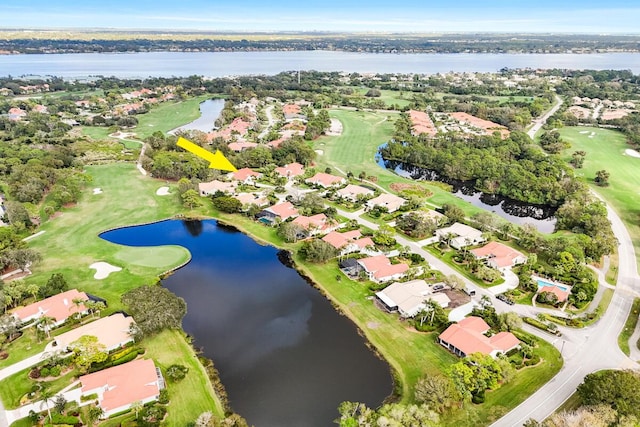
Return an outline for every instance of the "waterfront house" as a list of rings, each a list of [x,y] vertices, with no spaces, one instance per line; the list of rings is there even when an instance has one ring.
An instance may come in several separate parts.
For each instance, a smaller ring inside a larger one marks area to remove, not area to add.
[[[81,385],[81,396],[97,395],[98,406],[104,411],[103,417],[107,418],[117,413],[129,410],[134,402],[140,402],[144,404],[158,400],[160,392],[164,387],[164,380],[159,369],[154,364],[153,360],[140,359],[79,377],[79,381]]]
[[[235,193],[236,188],[238,184],[236,181],[228,182],[216,180],[211,181],[198,184],[199,192],[201,196],[206,196],[213,195],[219,192],[227,194],[231,194]]]
[[[409,266],[404,263],[392,264],[389,258],[384,255],[377,255],[375,256],[359,259],[357,261],[362,271],[364,271],[369,279],[379,283],[393,280],[397,280],[405,276],[407,271],[409,270]]]
[[[242,203],[243,206],[247,206],[254,205],[261,207],[269,205],[269,200],[261,193],[240,193],[231,197],[233,197]]]
[[[325,214],[321,213],[313,216],[297,216],[292,222],[298,225],[304,229],[307,236],[312,236],[318,234],[334,231],[339,225],[335,220],[329,219]]]
[[[374,247],[375,245],[373,241],[370,237],[363,237],[359,229],[342,233],[333,230],[321,239],[338,250],[341,256],[354,252],[358,252],[365,253],[369,255],[375,255],[376,253]]]
[[[59,335],[55,337],[55,344],[57,348],[63,350],[70,349],[70,345],[84,335],[95,336],[100,344],[104,345],[106,351],[111,351],[121,347],[134,340],[130,333],[131,327],[135,323],[132,317],[120,313],[116,313],[94,321]]]
[[[464,357],[477,352],[494,357],[501,353],[506,353],[518,347],[520,342],[511,332],[501,332],[490,337],[485,335],[490,329],[489,325],[480,317],[470,316],[455,324],[450,325],[444,332],[439,335],[438,340],[440,344],[458,356]]]
[[[272,224],[276,222],[276,220],[284,221],[290,218],[294,218],[299,215],[298,211],[293,205],[293,204],[287,201],[288,202],[283,202],[264,209],[260,212],[257,216],[261,221],[267,223]]]

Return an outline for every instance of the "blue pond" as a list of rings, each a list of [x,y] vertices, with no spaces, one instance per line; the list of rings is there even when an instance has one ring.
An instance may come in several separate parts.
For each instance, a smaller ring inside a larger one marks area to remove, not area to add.
[[[335,311],[329,301],[310,285],[293,269],[285,266],[287,255],[272,247],[260,245],[247,236],[233,229],[218,225],[215,221],[184,221],[172,220],[148,225],[124,228],[104,233],[100,236],[110,242],[133,246],[181,245],[192,253],[192,261],[163,281],[163,285],[187,301],[188,312],[183,321],[183,329],[194,337],[196,346],[203,348],[205,355],[214,361],[229,396],[232,408],[254,426],[330,426],[338,416],[337,407],[343,400],[361,401],[375,408],[392,392],[392,379],[389,367],[369,350],[353,323]]]

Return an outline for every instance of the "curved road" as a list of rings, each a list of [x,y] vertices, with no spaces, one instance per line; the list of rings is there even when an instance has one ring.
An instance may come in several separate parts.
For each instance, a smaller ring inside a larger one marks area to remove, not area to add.
[[[540,129],[555,112],[559,109],[563,102],[563,100],[557,95],[555,95],[556,103],[549,111],[542,116],[534,120],[533,121],[533,126],[527,131],[527,135],[532,139],[534,139],[535,135]]]

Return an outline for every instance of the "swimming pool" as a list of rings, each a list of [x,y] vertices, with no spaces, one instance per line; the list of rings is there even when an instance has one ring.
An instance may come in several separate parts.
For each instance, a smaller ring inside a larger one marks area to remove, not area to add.
[[[541,288],[547,286],[554,286],[565,292],[567,292],[569,288],[566,286],[550,282],[548,282],[542,279],[538,278],[537,280],[538,288]]]

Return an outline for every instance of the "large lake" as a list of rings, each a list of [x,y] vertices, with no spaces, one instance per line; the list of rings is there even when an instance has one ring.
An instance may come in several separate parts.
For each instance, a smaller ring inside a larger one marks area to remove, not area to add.
[[[145,78],[150,76],[161,77],[200,75],[214,77],[263,74],[272,75],[287,70],[304,70],[385,73],[415,73],[430,74],[453,71],[495,72],[504,67],[517,68],[622,69],[628,69],[636,74],[640,74],[640,53],[565,54],[384,54],[328,51],[271,51],[267,52],[164,52],[120,53],[40,54],[0,55],[0,76],[47,75],[71,79],[98,75],[125,78]]]
[[[205,355],[214,361],[230,399],[233,409],[257,427],[330,426],[338,416],[337,407],[343,400],[360,401],[376,408],[392,391],[392,380],[389,366],[372,353],[352,322],[337,313],[328,300],[309,284],[294,270],[286,266],[279,260],[283,254],[273,247],[260,245],[244,234],[218,225],[215,220],[197,221],[170,220],[149,225],[130,227],[104,233],[100,237],[112,242],[132,246],[180,245],[188,249],[192,256],[191,262],[163,281],[165,286],[187,301],[188,312],[183,321],[183,329],[195,338],[196,346],[203,347]]]

